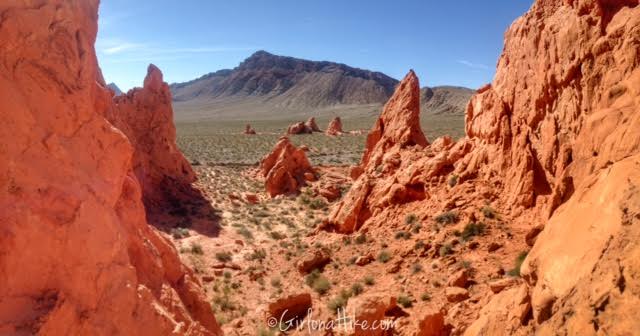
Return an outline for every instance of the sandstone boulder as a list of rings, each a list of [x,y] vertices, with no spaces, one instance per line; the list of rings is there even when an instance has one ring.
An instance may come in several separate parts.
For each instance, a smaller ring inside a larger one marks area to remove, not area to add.
[[[393,335],[393,319],[389,316],[392,311],[398,308],[396,298],[383,295],[384,294],[364,294],[349,300],[346,310],[349,314],[354,314],[356,319],[360,324],[355,326],[355,331],[354,335],[359,336],[382,336]],[[374,329],[374,323],[376,327]]]
[[[418,329],[417,336],[445,336],[449,334],[449,330],[445,325],[445,314],[442,310],[440,311],[432,311],[425,314],[423,316],[419,323]]]
[[[312,299],[310,293],[303,293],[299,294],[291,295],[277,300],[269,304],[267,313],[269,318],[273,318],[284,322],[292,320],[296,321],[300,321],[306,317],[312,307]]]
[[[325,132],[326,135],[333,136],[341,135],[343,133],[342,124],[340,117],[335,117],[329,124]]]
[[[469,293],[466,289],[458,287],[448,287],[445,289],[445,293],[446,299],[450,302],[454,303],[458,302],[463,301],[469,298]]]
[[[300,187],[304,186],[309,175],[316,176],[308,160],[304,151],[294,146],[287,137],[282,137],[275,146],[272,152],[263,158],[260,164],[260,171],[265,180],[265,187],[268,194],[272,197],[283,194],[289,194],[298,192]]]
[[[318,248],[306,252],[297,263],[297,268],[300,273],[305,274],[309,273],[316,269],[321,269],[331,261],[331,257],[329,253],[323,249]]]

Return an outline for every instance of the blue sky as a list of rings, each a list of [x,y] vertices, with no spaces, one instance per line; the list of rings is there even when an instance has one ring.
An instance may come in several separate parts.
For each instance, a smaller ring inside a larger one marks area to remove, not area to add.
[[[101,67],[107,82],[115,82],[123,91],[142,84],[148,63],[154,63],[164,72],[166,82],[180,82],[190,80],[210,72],[233,67],[257,50],[265,50],[276,54],[308,59],[334,61],[361,68],[382,72],[400,80],[409,69],[414,69],[420,78],[422,86],[457,85],[476,88],[493,79],[495,65],[502,49],[504,32],[515,18],[523,14],[532,5],[532,0],[457,1],[425,0],[366,1],[356,0],[182,0],[103,0],[100,9],[99,31],[96,46]]]

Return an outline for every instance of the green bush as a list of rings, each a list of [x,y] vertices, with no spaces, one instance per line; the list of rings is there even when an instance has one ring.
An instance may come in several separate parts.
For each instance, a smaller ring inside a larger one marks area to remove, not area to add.
[[[496,211],[492,208],[489,206],[485,206],[481,208],[481,212],[482,212],[485,218],[492,219],[496,217]]]
[[[203,249],[201,245],[197,243],[192,243],[191,245],[190,252],[193,254],[202,255],[204,254]]]
[[[410,214],[408,214],[405,218],[405,224],[410,225],[412,225],[418,221],[418,216],[412,213]]]
[[[409,308],[413,306],[413,299],[410,297],[406,295],[399,295],[397,299],[397,303],[401,305],[401,306],[405,308]]]
[[[382,250],[379,254],[377,258],[378,261],[382,263],[387,263],[392,257],[389,251],[386,250]]]
[[[473,237],[484,233],[486,225],[484,223],[480,222],[471,222],[473,223],[468,223],[464,228],[461,234],[461,239],[462,237],[463,241],[467,241]]]
[[[395,238],[396,240],[403,239],[405,239],[406,240],[411,238],[411,234],[405,231],[398,231],[397,233],[396,231]]]
[[[364,290],[363,286],[359,283],[354,283],[351,287],[351,291],[354,296],[356,296],[362,293]]]
[[[365,276],[363,280],[364,284],[368,286],[373,286],[375,284],[375,280],[373,276]]]
[[[458,213],[455,211],[447,211],[435,217],[434,219],[437,223],[442,224],[452,224],[458,222],[459,218]]]

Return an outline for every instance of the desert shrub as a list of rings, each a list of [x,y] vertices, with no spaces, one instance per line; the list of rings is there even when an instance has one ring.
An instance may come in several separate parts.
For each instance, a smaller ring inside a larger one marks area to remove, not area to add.
[[[193,254],[202,255],[204,254],[203,249],[201,245],[197,243],[192,243],[191,245],[190,252]]]
[[[253,235],[251,231],[245,227],[243,226],[236,230],[236,232],[248,240],[252,240],[253,239]]]
[[[365,233],[362,233],[356,237],[355,240],[356,244],[363,244],[367,242],[367,238]]]
[[[496,217],[496,211],[491,207],[489,206],[485,206],[481,208],[481,212],[482,212],[485,218],[492,219]]]
[[[181,227],[177,228],[173,228],[171,231],[171,235],[172,235],[174,239],[180,239],[188,237],[190,236],[188,229]]]
[[[473,223],[468,223],[464,228],[461,234],[461,239],[462,237],[463,241],[467,241],[473,237],[479,235],[483,234],[485,230],[485,224],[481,222],[471,222]]]
[[[442,245],[439,250],[439,254],[440,256],[444,256],[449,255],[453,253],[453,250],[451,244],[447,243],[447,244]]]
[[[459,176],[457,175],[453,174],[455,175],[451,175],[448,180],[448,185],[451,187],[453,187],[457,185]]]
[[[426,245],[422,240],[419,240],[415,242],[414,247],[415,250],[420,250],[424,249]]]
[[[286,235],[278,231],[271,231],[270,233],[269,231],[269,235],[272,239],[276,240],[280,240],[286,238]]]
[[[256,260],[261,261],[266,258],[266,251],[263,249],[256,249],[250,254],[245,258],[251,261],[254,260]]]
[[[421,264],[417,263],[412,265],[412,271],[414,274],[417,273],[421,272],[423,269]]]
[[[321,198],[317,197],[319,198],[314,198],[314,199],[310,201],[309,206],[312,209],[316,210],[323,209],[327,207],[327,203]]]
[[[382,250],[379,254],[377,258],[378,261],[382,263],[385,263],[389,261],[392,257],[389,251],[385,250]]]
[[[410,296],[404,295],[400,295],[397,299],[397,303],[401,305],[401,306],[405,308],[409,308],[413,306],[413,300]]]
[[[410,225],[412,225],[418,221],[418,216],[412,213],[410,214],[408,214],[405,218],[405,224]]]
[[[424,301],[430,301],[431,299],[431,295],[428,293],[426,292],[421,295],[421,300]]]
[[[528,253],[527,251],[523,251],[515,258],[514,268],[507,272],[511,276],[518,277],[520,276],[521,266],[525,259],[526,259]]]
[[[398,231],[397,233],[396,231],[395,238],[396,240],[403,239],[409,239],[411,238],[411,234],[405,231]]]
[[[338,310],[343,308],[347,306],[348,298],[346,298],[341,295],[339,295],[328,302],[327,306],[331,312],[337,312]]]
[[[281,280],[280,279],[276,277],[277,278],[272,278],[270,283],[271,283],[272,286],[278,288],[282,286]]]
[[[373,286],[375,284],[375,280],[373,276],[365,276],[363,280],[364,284],[368,286]]]
[[[331,288],[331,284],[328,279],[321,274],[319,270],[316,269],[309,274],[305,278],[305,283],[315,291],[321,295],[325,294]]]
[[[442,224],[452,224],[458,222],[459,218],[458,213],[455,211],[447,211],[435,217],[434,219],[437,223]]]
[[[354,283],[351,287],[351,291],[354,296],[356,296],[362,293],[364,290],[363,286],[359,283]]]
[[[231,261],[232,257],[230,253],[228,252],[218,252],[215,254],[215,258],[219,261],[222,262],[226,262]]]

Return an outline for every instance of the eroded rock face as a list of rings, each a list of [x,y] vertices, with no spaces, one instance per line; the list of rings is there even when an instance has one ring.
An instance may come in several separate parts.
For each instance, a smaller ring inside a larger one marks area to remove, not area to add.
[[[335,117],[329,124],[325,132],[326,135],[333,136],[341,135],[343,133],[342,124],[340,117]]]
[[[180,190],[187,189],[196,178],[193,170],[176,145],[176,132],[173,120],[173,112],[171,102],[171,93],[168,86],[163,80],[163,76],[160,70],[154,65],[149,65],[143,87],[130,90],[127,94],[114,97],[114,105],[106,115],[108,120],[125,134],[134,148],[132,163],[135,174],[142,187],[143,199],[147,209],[159,208],[179,198]]]
[[[376,207],[386,206],[395,203],[404,203],[414,199],[424,199],[424,189],[419,185],[409,187],[396,183],[394,178],[386,181],[385,177],[391,177],[410,153],[416,153],[429,143],[420,128],[419,118],[420,112],[419,93],[419,81],[412,70],[400,84],[389,101],[367,137],[365,152],[360,165],[353,168],[351,176],[356,179],[350,190],[333,210],[328,220],[324,223],[324,227],[348,234],[358,229],[372,214]]]
[[[3,2],[0,6],[3,17],[0,29],[0,117],[4,120],[0,127],[0,222],[0,334],[77,335],[156,334],[220,335],[220,330],[196,278],[180,262],[173,246],[146,223],[140,185],[131,165],[134,150],[127,138],[103,117],[111,106],[111,94],[100,74],[93,46],[97,30],[98,0],[47,0],[32,4],[28,1]]]
[[[265,180],[265,187],[268,194],[272,197],[283,194],[297,193],[302,186],[306,185],[306,181],[311,177],[316,176],[307,158],[304,150],[297,148],[291,143],[287,137],[282,137],[276,145],[271,153],[264,157],[260,164],[260,171]]]
[[[637,311],[638,300],[629,284],[638,282],[638,219],[640,131],[640,7],[637,0],[621,1],[580,0],[560,2],[540,0],[509,28],[494,81],[477,92],[468,105],[466,116],[466,137],[454,143],[451,139],[437,139],[430,145],[422,142],[406,116],[393,128],[381,121],[388,114],[390,102],[370,134],[361,165],[351,171],[355,181],[351,189],[334,208],[325,227],[348,234],[366,225],[369,232],[404,215],[403,209],[427,209],[440,202],[443,193],[452,198],[450,209],[478,199],[489,199],[507,215],[531,226],[523,231],[521,245],[531,228],[544,224],[544,230],[534,239],[527,239],[533,246],[521,269],[526,284],[519,288],[501,289],[483,310],[478,321],[467,330],[467,335],[539,333],[544,334],[619,334],[640,328],[638,321],[627,312]],[[413,95],[401,86],[394,96],[406,98],[394,102],[411,110]],[[386,139],[384,134],[390,129],[397,129]]]
[[[269,304],[267,313],[268,317],[277,319],[278,321],[301,320],[307,316],[312,306],[312,296],[308,293],[302,293],[288,296],[277,300]]]

